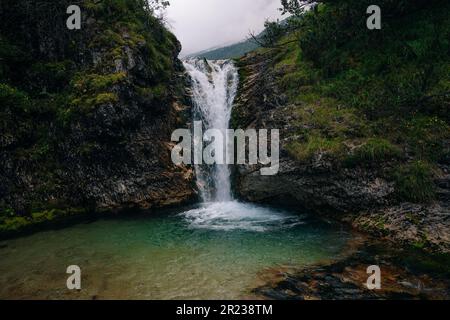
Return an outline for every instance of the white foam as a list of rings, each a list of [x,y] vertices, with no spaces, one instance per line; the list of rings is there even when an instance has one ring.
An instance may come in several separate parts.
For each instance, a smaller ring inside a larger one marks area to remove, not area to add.
[[[290,228],[303,223],[301,216],[289,214],[283,210],[279,210],[236,201],[224,202],[204,203],[201,207],[185,212],[181,213],[192,228],[201,228],[205,229],[226,231],[239,230],[259,232],[271,231],[277,229],[286,228]]]

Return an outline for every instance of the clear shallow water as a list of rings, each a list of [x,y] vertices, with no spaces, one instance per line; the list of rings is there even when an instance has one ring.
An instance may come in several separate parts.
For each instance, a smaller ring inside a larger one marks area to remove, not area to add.
[[[21,298],[146,299],[234,299],[251,297],[251,289],[261,284],[265,277],[277,268],[299,267],[329,260],[337,257],[351,238],[350,234],[335,227],[281,210],[234,202],[204,204],[183,212],[153,216],[102,220],[87,224],[82,224],[60,230],[43,232],[22,238],[1,242],[0,255],[0,298]],[[82,291],[69,293],[65,286],[67,276],[65,272],[67,266],[75,264],[82,268]]]

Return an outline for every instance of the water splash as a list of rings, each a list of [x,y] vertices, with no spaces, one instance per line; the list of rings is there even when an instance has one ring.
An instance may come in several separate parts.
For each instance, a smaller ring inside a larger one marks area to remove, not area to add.
[[[243,231],[266,232],[293,228],[304,223],[302,216],[290,214],[281,210],[275,210],[268,207],[262,207],[247,203],[242,203],[235,201],[221,202],[210,203],[183,213],[183,215],[189,223],[192,228],[197,229],[205,229],[221,231],[231,231],[238,230]]]
[[[196,59],[184,61],[184,65],[192,80],[192,96],[194,104],[194,120],[203,122],[203,130],[212,129],[216,129],[221,131],[224,136],[229,126],[231,116],[232,106],[236,95],[238,83],[238,74],[237,69],[231,61],[227,60],[211,61]],[[216,165],[212,166],[196,165],[197,184],[204,202],[223,202],[232,201],[230,175],[230,170],[228,165]]]

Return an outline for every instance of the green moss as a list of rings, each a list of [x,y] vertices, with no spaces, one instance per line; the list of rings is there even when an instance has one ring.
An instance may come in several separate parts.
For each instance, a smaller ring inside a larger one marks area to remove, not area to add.
[[[436,116],[424,116],[418,115],[404,122],[403,128],[400,128],[404,134],[401,138],[409,145],[413,153],[416,158],[431,161],[439,161],[447,155],[449,151],[447,142],[450,138],[450,126],[443,120]]]
[[[432,165],[424,161],[419,160],[408,164],[398,166],[392,174],[396,189],[396,193],[399,199],[405,201],[417,202],[419,203],[432,201],[435,197],[435,186],[434,182],[435,170]]]
[[[28,95],[24,92],[17,89],[9,85],[4,83],[0,83],[0,112],[7,108],[14,109],[27,112],[31,106],[30,99]]]
[[[168,93],[167,91],[167,87],[164,85],[160,84],[153,88],[152,87],[152,92],[154,96],[157,100],[161,100],[165,98],[166,97]]]
[[[311,161],[313,157],[322,154],[326,154],[334,158],[341,158],[345,151],[345,147],[340,140],[336,139],[327,139],[322,137],[314,136],[309,136],[306,142],[303,143],[299,142],[294,142],[289,144],[286,148],[291,157],[302,163]]]
[[[273,59],[274,65],[275,70],[280,70],[280,71],[292,68],[296,66],[301,59],[301,51],[299,46],[299,42],[295,41],[299,38],[297,33],[292,33],[288,34],[281,39],[280,38],[279,44],[288,43],[287,45],[282,45]]]
[[[150,101],[156,100],[157,101],[163,101],[168,95],[168,87],[165,85],[161,84],[154,87],[142,87],[136,86],[136,91],[139,96],[144,99]]]
[[[424,241],[419,241],[412,243],[412,246],[417,249],[421,249],[421,250],[425,248],[426,246],[426,242]]]
[[[291,73],[287,73],[280,81],[280,87],[284,90],[297,90],[301,87],[311,84],[312,80],[311,79],[311,75],[304,71],[298,71]]]
[[[32,65],[29,71],[29,75],[31,83],[31,90],[36,95],[46,95],[63,91],[70,81],[73,75],[74,69],[75,67],[73,62],[69,60],[62,60],[64,61],[50,62],[44,62],[40,61]]]
[[[406,216],[410,222],[411,222],[417,226],[420,225],[421,221],[419,217],[413,213],[406,213]]]
[[[369,218],[371,219],[366,219],[358,223],[358,228],[365,232],[378,234],[383,236],[388,234],[390,232],[386,229],[386,225],[390,224],[389,223],[388,218],[382,215],[377,215],[379,216],[373,216]]]
[[[3,220],[2,224],[0,224],[0,233],[5,232],[14,231],[18,231],[18,230],[30,225],[31,224],[30,220],[24,217],[14,217],[10,218],[7,218]]]
[[[245,82],[248,77],[250,73],[248,69],[244,67],[239,67],[239,64],[238,66],[239,82],[241,83],[245,83]]]
[[[0,208],[0,220],[13,217],[15,216],[15,210],[10,207],[4,207],[3,204]]]
[[[348,138],[359,137],[364,136],[367,132],[364,119],[358,116],[355,110],[340,107],[338,102],[336,100],[324,98],[315,101],[315,103],[306,107],[300,107],[296,109],[296,115],[301,123],[308,126],[313,130],[318,130],[327,136],[333,137]]]
[[[95,93],[109,89],[113,86],[119,84],[127,79],[127,76],[125,72],[121,72],[117,73],[103,75],[99,74],[89,74],[81,73],[77,75],[73,81],[72,85],[75,90],[80,93]]]
[[[113,93],[101,93],[96,96],[94,101],[92,102],[96,105],[94,106],[104,105],[102,104],[117,103],[119,100],[117,94]]]
[[[387,217],[386,217],[382,215],[377,216],[379,217],[374,218],[374,222],[373,220],[371,227],[376,229],[379,233],[384,234],[387,232],[386,227],[386,226],[388,223]]]
[[[80,97],[76,98],[72,100],[72,105],[77,108],[77,111],[84,113],[88,113],[101,105],[118,103],[119,99],[118,95],[116,93],[106,92],[90,95],[84,95]]]
[[[77,75],[72,84],[73,88],[77,91],[72,96],[71,105],[75,107],[77,111],[88,112],[101,105],[118,102],[119,98],[117,94],[109,91],[113,89],[113,87],[127,80],[127,74],[122,72],[104,75],[94,74],[87,74],[81,73]]]
[[[51,209],[42,211],[34,212],[29,216],[11,216],[0,218],[0,235],[11,234],[26,230],[27,229],[33,227],[37,227],[43,224],[47,224],[57,220],[64,219],[73,216],[81,215],[87,213],[87,209],[77,208],[67,208],[63,209]]]
[[[359,164],[366,164],[381,163],[386,161],[399,159],[402,155],[402,151],[399,147],[394,145],[386,139],[380,138],[370,138],[361,145],[353,150],[344,161],[347,165],[353,166]]]
[[[414,243],[407,253],[400,255],[399,259],[402,263],[415,271],[419,271],[425,273],[439,274],[447,279],[450,275],[450,254],[446,253],[437,253],[433,254],[425,253],[422,249],[426,247],[433,247],[425,235],[422,239]]]

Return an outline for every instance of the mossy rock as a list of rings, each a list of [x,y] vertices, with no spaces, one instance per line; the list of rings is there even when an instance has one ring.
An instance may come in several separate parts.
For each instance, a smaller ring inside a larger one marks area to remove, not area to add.
[[[3,215],[0,215],[0,237],[6,237],[26,232],[35,228],[39,228],[43,226],[49,226],[60,221],[64,221],[71,217],[78,217],[87,214],[87,210],[83,208],[66,208],[62,209],[50,209],[42,211],[37,211],[28,216],[21,216],[9,213],[7,216]]]

